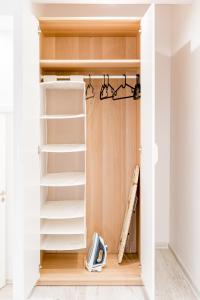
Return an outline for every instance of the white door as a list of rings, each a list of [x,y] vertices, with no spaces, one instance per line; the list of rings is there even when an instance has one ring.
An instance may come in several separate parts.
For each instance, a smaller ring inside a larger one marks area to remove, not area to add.
[[[15,177],[16,186],[15,190],[16,194],[15,205],[15,223],[16,225],[14,246],[15,244],[14,279],[14,300],[25,300],[28,296],[39,278],[40,250],[40,166],[38,152],[40,126],[39,119],[39,105],[40,101],[39,96],[39,47],[38,22],[31,12],[29,7],[24,7],[24,11],[22,11],[22,23],[20,28],[21,40],[21,52],[19,68],[22,68],[18,78],[20,87],[18,85],[19,91],[19,97],[15,100],[19,102],[15,105],[15,148],[16,152],[15,161]]]
[[[0,113],[0,139],[1,143],[0,150],[0,288],[2,288],[5,284],[5,268],[6,262],[5,264],[6,257],[5,252],[6,236],[5,238],[6,227],[5,229],[6,223],[6,203],[5,199],[6,183],[6,170],[5,165],[6,167],[6,114],[2,113]]]
[[[155,164],[155,143],[154,145],[155,137],[155,8],[152,4],[141,21],[141,87],[142,91],[141,102],[141,254],[142,276],[146,290],[150,299],[154,300],[154,263],[155,259],[154,252],[154,206]]]
[[[12,90],[13,68],[13,16],[0,16],[0,76],[0,136],[0,288],[4,286],[6,281],[5,275],[6,271],[6,211],[6,168],[7,150],[6,152],[7,136],[7,113],[12,110],[13,88]]]

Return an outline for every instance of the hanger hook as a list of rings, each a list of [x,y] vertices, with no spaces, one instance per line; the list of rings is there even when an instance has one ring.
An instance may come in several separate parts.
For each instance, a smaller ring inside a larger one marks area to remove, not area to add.
[[[103,77],[104,75],[104,87],[105,85],[105,79],[106,75],[104,73]]]
[[[89,85],[91,85],[91,74],[89,74]]]
[[[136,74],[136,83],[140,83],[140,74]]]
[[[124,87],[125,87],[127,83],[126,82],[126,74],[123,74],[125,82],[124,80]]]
[[[107,74],[108,80],[108,86],[109,84],[109,74]]]

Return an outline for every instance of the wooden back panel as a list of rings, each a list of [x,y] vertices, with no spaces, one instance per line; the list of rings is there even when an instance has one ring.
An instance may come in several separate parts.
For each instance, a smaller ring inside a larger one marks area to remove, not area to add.
[[[41,43],[41,59],[126,59],[134,59],[138,58],[137,47],[137,37],[49,37],[43,36]]]
[[[137,113],[139,101],[123,100],[118,101],[108,100],[100,101],[98,94],[94,100],[87,101],[87,193],[87,218],[88,240],[90,243],[94,230],[101,234],[108,246],[108,250],[113,253],[117,253],[123,221],[125,209],[127,204],[131,179],[135,165],[137,164],[137,157],[138,147],[137,142],[138,120]],[[101,82],[96,82],[95,89],[99,90]],[[121,80],[115,80],[115,85],[120,84]]]
[[[131,179],[134,168],[139,162],[139,117],[140,105],[139,101],[127,100],[113,101],[112,99],[101,101],[99,96],[102,80],[95,80],[93,83],[96,93],[95,98],[87,101],[87,184],[86,188],[87,198],[87,227],[88,247],[94,231],[98,232],[104,239],[108,246],[108,251],[117,254],[123,220],[127,203]],[[130,59],[139,58],[139,40],[137,36],[107,37],[98,36],[86,37],[69,37],[64,36],[48,37],[41,35],[41,59]],[[57,191],[51,191],[50,195],[54,200],[65,199],[65,189]],[[122,82],[122,80],[109,80],[116,89]],[[67,74],[56,70],[48,74]],[[104,70],[105,73],[110,73],[109,70]],[[133,80],[127,82],[133,84]],[[50,133],[49,140],[52,138]],[[127,73],[125,69],[123,73]]]

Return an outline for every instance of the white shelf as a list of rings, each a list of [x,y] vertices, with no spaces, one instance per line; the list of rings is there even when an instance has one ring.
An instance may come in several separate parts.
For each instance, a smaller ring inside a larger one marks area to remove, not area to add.
[[[76,186],[80,186],[85,184],[85,173],[83,172],[66,172],[64,173],[51,173],[41,178],[41,182],[40,184],[41,186],[52,187],[59,187]]]
[[[85,248],[85,239],[83,235],[46,235],[41,237],[41,250],[55,250],[59,251],[72,250],[77,250]]]
[[[68,219],[84,217],[84,200],[65,200],[63,201],[46,201],[43,206],[41,210],[41,218],[52,219]]]
[[[52,220],[46,219],[42,220],[40,233],[43,234],[51,234],[59,235],[57,234],[73,235],[71,234],[77,235],[84,234],[84,219],[82,218],[77,218],[77,219],[57,220]]]
[[[60,153],[77,152],[82,152],[86,150],[86,148],[85,144],[48,144],[46,145],[42,145],[40,149],[42,151],[40,152],[44,152],[51,153],[49,152],[56,153]]]
[[[69,119],[84,118],[85,116],[85,114],[66,114],[62,115],[42,115],[41,114],[40,119],[47,120],[63,119]]]
[[[84,90],[85,86],[85,85],[84,81],[78,81],[68,80],[65,80],[61,81],[49,81],[43,82],[41,83],[41,87],[47,89],[54,89],[52,90],[58,89],[75,90]]]

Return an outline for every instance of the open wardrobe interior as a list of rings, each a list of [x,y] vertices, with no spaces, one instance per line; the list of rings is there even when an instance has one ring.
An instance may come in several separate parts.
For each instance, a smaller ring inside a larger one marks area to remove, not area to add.
[[[139,190],[137,206],[132,216],[132,233],[123,262],[118,264],[117,257],[125,211],[129,198],[129,194],[134,168],[139,164],[140,126],[140,96],[135,87],[140,77],[140,21],[132,19],[85,19],[64,19],[58,20],[41,18],[39,20],[40,34],[41,106],[42,110],[40,118],[41,132],[41,141],[40,154],[42,167],[41,182],[41,261],[40,278],[37,284],[98,285],[141,284],[139,254]],[[100,233],[108,246],[107,265],[104,272],[92,273],[85,269],[86,258],[92,238],[94,232]]]

